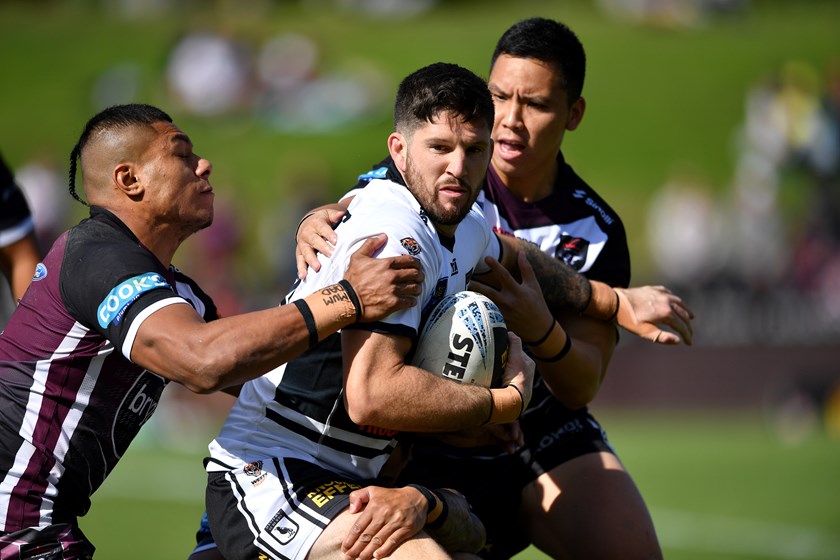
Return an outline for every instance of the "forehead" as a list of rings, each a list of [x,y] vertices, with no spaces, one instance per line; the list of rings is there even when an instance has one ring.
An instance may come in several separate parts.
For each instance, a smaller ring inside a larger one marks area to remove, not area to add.
[[[479,118],[465,123],[460,116],[445,112],[436,114],[431,121],[424,121],[415,130],[413,136],[423,140],[434,139],[451,139],[470,143],[489,142],[491,131],[484,119]]]
[[[563,86],[564,78],[560,69],[553,65],[536,59],[515,57],[508,55],[501,55],[496,60],[491,70],[487,85],[492,89],[499,89],[503,90],[516,89],[524,93],[530,93],[542,95],[557,95],[566,94]]]

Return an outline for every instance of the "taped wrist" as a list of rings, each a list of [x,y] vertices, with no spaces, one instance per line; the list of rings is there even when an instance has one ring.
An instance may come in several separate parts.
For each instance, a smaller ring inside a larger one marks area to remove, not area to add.
[[[604,283],[596,281],[590,281],[591,289],[591,298],[584,312],[585,315],[594,318],[607,321],[612,321],[615,317],[618,311],[619,303],[619,297],[617,292],[611,287]]]
[[[300,300],[293,302],[302,314],[309,333],[309,346],[311,347],[343,327],[356,322],[361,315],[361,305],[355,293],[350,285],[345,279],[337,284],[330,285]]]
[[[436,489],[434,493],[445,507],[445,512],[441,513],[437,520],[427,523],[424,529],[435,541],[447,551],[451,553],[457,552],[476,553],[483,548],[486,541],[486,530],[482,523],[472,511],[468,502],[460,493],[447,489]]]
[[[514,385],[510,384],[503,388],[491,389],[491,412],[487,424],[503,424],[510,423],[518,419],[524,408],[524,402],[522,393]]]

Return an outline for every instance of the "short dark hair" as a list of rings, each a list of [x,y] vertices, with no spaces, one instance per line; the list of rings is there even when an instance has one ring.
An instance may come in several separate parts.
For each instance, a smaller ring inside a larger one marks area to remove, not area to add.
[[[145,104],[127,104],[108,107],[95,115],[87,122],[76,144],[70,154],[69,191],[72,197],[83,204],[88,205],[85,201],[81,199],[76,191],[75,181],[77,161],[80,157],[83,150],[92,136],[96,133],[108,130],[119,129],[139,125],[151,125],[157,122],[173,122],[172,118],[165,112],[153,106]]]
[[[447,113],[460,118],[465,122],[484,120],[488,127],[492,130],[494,119],[494,105],[485,81],[469,70],[454,64],[438,62],[424,67],[407,76],[401,83],[397,91],[394,112],[394,126],[397,131],[410,135],[421,122],[431,122],[439,113]]]
[[[579,39],[571,29],[564,24],[550,19],[536,17],[520,21],[506,30],[497,43],[491,62],[491,69],[500,55],[508,55],[513,57],[534,59],[550,65],[561,73],[563,84],[569,99],[569,103],[573,103],[581,96],[585,76],[586,58],[584,49]]]

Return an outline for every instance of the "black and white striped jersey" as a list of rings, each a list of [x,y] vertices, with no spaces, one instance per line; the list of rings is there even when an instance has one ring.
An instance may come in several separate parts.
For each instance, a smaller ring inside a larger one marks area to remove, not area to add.
[[[396,432],[378,427],[356,425],[349,418],[343,400],[343,372],[339,333],[335,334],[284,366],[245,384],[219,435],[210,445],[212,461],[208,463],[208,470],[222,470],[273,457],[296,457],[357,480],[375,478],[396,444]],[[431,307],[446,295],[466,289],[473,272],[485,272],[483,256],[500,257],[500,245],[476,205],[458,226],[454,239],[442,239],[406,186],[388,180],[373,180],[352,202],[343,220],[337,227],[338,242],[332,257],[319,256],[322,266],[318,272],[309,271],[305,281],[299,283],[286,300],[293,301],[340,280],[343,276],[351,256],[368,237],[385,232],[389,238],[379,257],[410,254],[421,261],[425,277],[418,306],[397,312],[377,323],[356,324],[351,327],[405,336],[416,340],[423,310]]]

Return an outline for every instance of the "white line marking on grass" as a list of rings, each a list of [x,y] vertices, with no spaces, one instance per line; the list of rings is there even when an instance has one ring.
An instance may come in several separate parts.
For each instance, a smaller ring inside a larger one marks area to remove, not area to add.
[[[837,560],[840,556],[840,536],[812,528],[783,523],[752,519],[713,515],[661,508],[651,508],[662,548],[743,554],[789,560]]]

